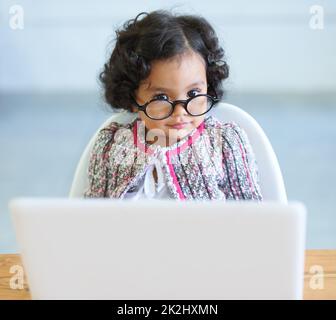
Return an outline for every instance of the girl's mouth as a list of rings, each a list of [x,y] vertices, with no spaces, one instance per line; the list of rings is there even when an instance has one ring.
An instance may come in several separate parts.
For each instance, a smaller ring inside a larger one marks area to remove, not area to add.
[[[190,122],[186,122],[182,123],[177,123],[173,125],[167,125],[170,127],[178,130],[182,129],[188,125],[189,123]]]

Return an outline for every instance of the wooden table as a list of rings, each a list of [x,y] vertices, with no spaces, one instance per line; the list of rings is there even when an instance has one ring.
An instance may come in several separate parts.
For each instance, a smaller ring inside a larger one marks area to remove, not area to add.
[[[304,281],[304,299],[336,299],[336,250],[306,250],[306,259]],[[30,295],[28,286],[25,280],[24,280],[23,288],[10,289],[14,286],[18,286],[15,276],[18,276],[21,268],[21,260],[19,255],[15,254],[4,254],[0,256],[0,299],[26,300],[30,299]],[[23,273],[23,280],[25,278]]]

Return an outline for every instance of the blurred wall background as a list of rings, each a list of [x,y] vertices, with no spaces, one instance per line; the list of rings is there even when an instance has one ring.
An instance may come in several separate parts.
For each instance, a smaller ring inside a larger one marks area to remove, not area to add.
[[[7,205],[11,198],[17,196],[67,196],[76,165],[82,151],[91,136],[103,120],[111,114],[102,99],[97,76],[110,51],[115,32],[127,20],[133,18],[140,12],[161,9],[172,9],[177,13],[201,14],[214,26],[226,53],[232,75],[225,83],[228,92],[226,101],[237,105],[251,114],[262,126],[269,137],[277,154],[283,171],[289,200],[304,201],[308,210],[308,235],[307,244],[309,248],[336,248],[336,221],[333,197],[336,192],[336,171],[334,167],[336,130],[336,1],[268,1],[264,0],[246,1],[135,1],[125,0],[121,2],[103,1],[27,1],[0,1],[0,252],[15,252],[17,248]],[[24,24],[18,29],[12,28],[13,16],[22,13]]]

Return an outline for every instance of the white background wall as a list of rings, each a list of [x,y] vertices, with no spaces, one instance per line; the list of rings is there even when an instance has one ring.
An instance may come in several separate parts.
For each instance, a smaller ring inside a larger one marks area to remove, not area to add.
[[[244,0],[214,1],[132,1],[128,0],[118,1],[104,0],[100,1],[58,0],[13,1],[1,0],[0,5],[0,91],[6,92],[11,91],[66,91],[97,90],[97,75],[105,60],[108,43],[114,36],[114,30],[127,20],[134,17],[142,11],[150,11],[161,8],[166,9],[175,8],[175,12],[201,14],[213,24],[227,53],[227,57],[232,71],[227,86],[231,89],[239,91],[282,92],[294,92],[336,91],[336,1],[289,1]],[[9,26],[10,15],[9,8],[16,3],[24,8],[24,30],[12,30]],[[324,30],[311,30],[309,23],[311,16],[309,10],[311,5],[321,5],[324,10]]]

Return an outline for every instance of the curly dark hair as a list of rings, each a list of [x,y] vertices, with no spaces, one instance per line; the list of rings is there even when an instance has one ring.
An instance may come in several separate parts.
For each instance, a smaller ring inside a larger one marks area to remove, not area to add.
[[[167,59],[182,55],[190,49],[201,55],[206,63],[206,74],[208,85],[208,94],[215,96],[220,99],[224,96],[224,91],[221,82],[229,77],[229,67],[224,58],[224,50],[220,45],[214,30],[207,20],[202,17],[193,15],[177,15],[165,10],[159,10],[149,13],[143,12],[137,15],[135,19],[128,20],[116,33],[115,46],[110,57],[99,76],[99,79],[102,83],[106,102],[114,109],[125,109],[130,111],[134,103],[132,97],[139,86],[140,82],[149,76],[151,69],[151,61]],[[139,20],[139,16],[146,15],[143,19]]]

